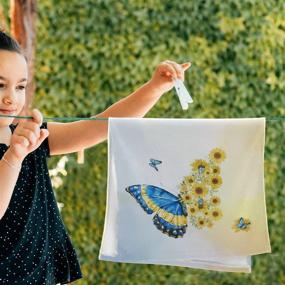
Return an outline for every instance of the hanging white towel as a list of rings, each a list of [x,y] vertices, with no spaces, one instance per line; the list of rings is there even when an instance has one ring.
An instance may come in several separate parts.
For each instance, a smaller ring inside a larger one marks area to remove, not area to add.
[[[264,158],[265,118],[243,119],[146,119],[110,118],[109,123],[108,160],[108,184],[105,223],[99,259],[118,262],[170,265],[222,271],[243,272],[251,272],[251,256],[271,251],[267,223],[264,187]]]

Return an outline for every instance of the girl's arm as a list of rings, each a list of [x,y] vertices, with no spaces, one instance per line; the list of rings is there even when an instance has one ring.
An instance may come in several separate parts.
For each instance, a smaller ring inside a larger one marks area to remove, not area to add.
[[[21,163],[21,161],[15,160],[9,151],[7,151],[4,155],[2,159],[0,161],[0,179],[1,183],[0,188],[0,219],[2,219],[11,199],[12,194],[14,189],[19,175]]]
[[[184,72],[192,64],[187,63],[180,65],[174,62],[166,61],[158,65],[151,80],[127,97],[119,101],[111,106],[103,112],[94,117],[102,118],[115,117],[143,117],[155,104],[164,93],[173,88],[173,82],[172,78],[177,78],[184,79]],[[98,120],[100,121],[79,121],[71,123],[48,123],[50,155],[57,155],[75,152],[90,147],[103,141],[107,138],[108,125],[108,121]]]

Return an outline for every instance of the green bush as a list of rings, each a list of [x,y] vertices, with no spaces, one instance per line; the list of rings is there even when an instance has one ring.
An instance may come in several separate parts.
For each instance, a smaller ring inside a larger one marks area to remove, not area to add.
[[[162,60],[171,59],[180,62],[191,60],[193,64],[184,81],[195,99],[189,111],[183,112],[173,91],[163,97],[147,116],[152,117],[187,118],[268,117],[285,115],[284,77],[285,32],[284,1],[266,0],[217,1],[165,0],[97,0],[67,1],[43,0],[38,2],[36,83],[37,90],[34,104],[47,116],[89,116],[100,112],[113,103],[130,93],[149,79],[156,65]],[[251,284],[285,284],[285,244],[284,240],[285,218],[285,189],[284,185],[285,163],[284,157],[285,147],[284,122],[268,121],[265,158],[266,197],[269,227],[273,253],[253,257],[253,274],[223,273],[174,267],[110,263],[97,260],[103,228],[106,196],[107,158],[107,148],[105,143],[85,151],[86,160],[84,165],[77,165],[74,158],[68,163],[68,175],[64,180],[64,185],[57,193],[58,200],[65,204],[62,213],[66,224],[79,255],[85,277],[77,284],[172,284],[210,285]],[[50,161],[51,167],[58,158],[54,158]]]

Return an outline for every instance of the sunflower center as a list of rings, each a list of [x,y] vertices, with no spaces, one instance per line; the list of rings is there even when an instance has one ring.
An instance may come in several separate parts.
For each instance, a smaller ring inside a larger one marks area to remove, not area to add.
[[[195,191],[197,194],[202,194],[203,193],[203,189],[201,187],[197,187]]]
[[[218,183],[218,179],[217,178],[213,178],[212,180],[213,184],[217,184]]]
[[[218,217],[219,215],[220,214],[216,211],[214,211],[213,214],[214,217]]]
[[[214,156],[216,159],[220,159],[221,158],[221,154],[218,152],[217,151],[214,155]]]

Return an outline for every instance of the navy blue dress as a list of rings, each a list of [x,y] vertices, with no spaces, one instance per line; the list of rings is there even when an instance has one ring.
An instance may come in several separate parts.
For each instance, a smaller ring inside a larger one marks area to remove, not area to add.
[[[0,284],[14,285],[54,285],[58,283],[66,284],[76,280],[82,277],[78,260],[70,239],[61,218],[53,191],[48,171],[46,160],[49,155],[48,139],[46,139],[39,148],[27,155],[23,162],[21,170],[8,207],[4,215],[0,221]],[[0,144],[0,159],[9,147],[6,144]],[[16,125],[10,125],[12,132],[15,130]],[[44,122],[41,128],[47,128],[47,124]]]

